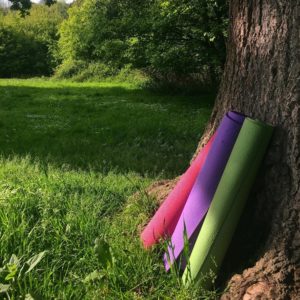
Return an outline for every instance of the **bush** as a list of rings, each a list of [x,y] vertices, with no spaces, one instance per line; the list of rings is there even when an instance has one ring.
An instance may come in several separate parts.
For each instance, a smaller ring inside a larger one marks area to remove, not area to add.
[[[67,59],[68,60],[64,60],[62,64],[58,66],[53,77],[59,79],[65,79],[63,78],[70,79],[79,74],[83,70],[87,67],[87,63],[85,61],[81,60],[77,60]]]
[[[89,81],[93,82],[111,80],[119,82],[128,82],[144,84],[148,81],[148,77],[141,71],[136,69],[133,69],[131,65],[126,65],[121,69],[99,62],[94,62],[88,63],[82,60],[65,60],[56,70],[54,77],[54,79],[69,79],[78,82]]]
[[[92,62],[87,65],[87,67],[83,69],[77,74],[72,78],[75,79],[73,80],[82,82],[83,81],[100,81],[106,78],[112,77],[116,75],[118,72],[118,70],[105,64],[97,62]]]
[[[42,43],[29,36],[20,33],[12,27],[4,26],[0,25],[0,62],[1,60],[0,69],[0,76],[5,77],[17,77],[33,75],[49,75],[48,55],[44,54],[48,52],[46,46]]]
[[[47,76],[52,74],[54,69],[61,61],[57,53],[58,30],[58,26],[66,16],[67,6],[59,3],[49,7],[42,5],[33,5],[29,15],[23,18],[16,12],[8,12],[2,15],[0,22],[0,57],[1,61],[0,70],[0,77],[6,77],[40,76],[43,75]]]

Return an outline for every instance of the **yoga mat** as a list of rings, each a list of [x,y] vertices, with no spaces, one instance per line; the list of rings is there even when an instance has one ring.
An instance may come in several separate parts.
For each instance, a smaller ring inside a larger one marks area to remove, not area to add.
[[[228,112],[223,118],[217,131],[216,136],[206,160],[197,178],[183,210],[179,220],[171,238],[171,242],[168,248],[168,252],[164,256],[164,262],[166,270],[169,270],[170,266],[181,254],[184,249],[184,230],[190,242],[192,236],[200,226],[212,200],[218,184],[230,155],[235,142],[243,123],[245,116],[235,112]],[[193,243],[190,243],[189,248],[191,249]]]
[[[228,161],[212,202],[191,254],[189,263],[183,274],[183,283],[187,286],[196,281],[204,288],[209,289],[212,283],[209,275],[211,271],[216,274],[221,264],[237,225],[248,195],[272,134],[272,127],[261,122],[246,118]]]
[[[203,148],[197,156],[193,162],[187,170],[181,177],[175,187],[168,196],[157,211],[149,223],[145,228],[141,235],[141,239],[143,243],[145,248],[147,248],[158,242],[159,239],[167,236],[171,236],[173,232],[192,187],[201,168],[211,147],[211,145],[214,139],[214,136],[212,136],[208,143]]]

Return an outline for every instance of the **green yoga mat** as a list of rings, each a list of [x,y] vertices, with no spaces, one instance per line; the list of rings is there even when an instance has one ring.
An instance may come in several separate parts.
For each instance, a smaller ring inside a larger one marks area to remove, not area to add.
[[[210,289],[212,284],[211,274],[217,274],[219,268],[225,255],[237,225],[253,182],[271,137],[273,129],[272,127],[261,122],[246,118],[237,139],[225,168],[202,227],[197,239],[190,257],[189,263],[184,272],[183,277],[183,283],[188,287],[192,282],[199,283],[203,288]]]

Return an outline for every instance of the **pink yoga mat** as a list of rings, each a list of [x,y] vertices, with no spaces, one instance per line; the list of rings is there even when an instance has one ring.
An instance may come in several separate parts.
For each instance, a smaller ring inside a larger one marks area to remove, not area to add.
[[[207,144],[197,156],[196,158],[187,170],[181,177],[179,181],[175,187],[159,208],[149,223],[145,228],[141,235],[141,239],[145,248],[150,247],[158,242],[158,240],[167,236],[171,237],[179,218],[183,208],[189,195],[197,176],[203,165],[205,161],[214,139],[213,135]]]
[[[168,249],[168,253],[164,255],[164,262],[166,270],[169,270],[170,266],[169,262],[172,264],[181,254],[184,248],[184,231],[185,229],[189,243],[189,247],[192,248],[193,244],[193,240],[192,236],[197,233],[211,202],[223,172],[235,142],[244,120],[245,116],[235,112],[228,112],[223,118],[218,129],[210,150],[192,189],[190,193],[175,229],[171,238],[171,243]],[[184,259],[183,263],[182,267],[184,267]]]

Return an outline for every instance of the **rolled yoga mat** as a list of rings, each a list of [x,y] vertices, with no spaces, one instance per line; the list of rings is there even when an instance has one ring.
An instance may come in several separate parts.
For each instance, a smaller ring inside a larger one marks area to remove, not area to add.
[[[228,161],[208,212],[197,239],[190,257],[189,263],[184,272],[183,277],[183,283],[187,286],[196,281],[204,288],[208,289],[213,285],[209,274],[216,274],[221,264],[231,240],[237,225],[248,195],[271,137],[273,128],[261,122],[246,118]]]
[[[179,220],[171,238],[170,244],[168,248],[168,252],[164,255],[164,262],[166,270],[169,270],[171,264],[182,254],[184,248],[185,232],[187,238],[192,241],[191,236],[198,231],[212,200],[221,177],[235,142],[243,123],[245,116],[236,112],[228,112],[223,118],[217,131],[216,136],[206,160],[197,178],[183,210]],[[191,241],[189,247],[191,250],[193,244]],[[184,261],[179,265],[184,266]]]
[[[204,162],[211,147],[211,145],[214,139],[214,136],[212,136],[208,143],[204,147],[187,170],[181,177],[175,187],[157,211],[149,223],[145,228],[141,235],[141,239],[145,248],[147,248],[157,243],[160,238],[167,236],[171,236],[177,223],[181,213],[186,201],[195,181],[198,174],[201,169]]]

